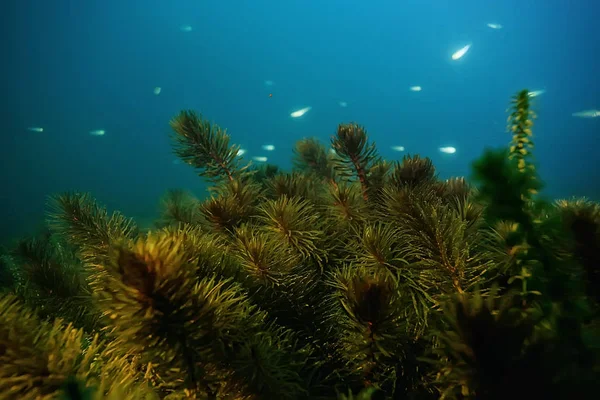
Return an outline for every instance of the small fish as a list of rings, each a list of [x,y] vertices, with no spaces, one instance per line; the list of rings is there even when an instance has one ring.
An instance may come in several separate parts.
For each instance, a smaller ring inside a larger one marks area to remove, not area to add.
[[[457,60],[463,57],[469,50],[471,46],[471,44],[468,44],[466,45],[457,51],[453,53],[451,57],[453,61],[454,60]]]
[[[254,160],[258,162],[267,162],[268,158],[264,156],[257,156],[253,157],[253,159]]]
[[[537,97],[545,93],[545,90],[534,90],[536,91],[532,91],[528,92],[528,96],[531,98]]]
[[[291,117],[293,118],[297,118],[302,116],[312,109],[313,108],[309,106],[295,111],[290,114]]]
[[[332,148],[330,148],[329,151],[330,154],[335,155],[337,154],[336,150]]]
[[[344,108],[347,107],[348,103],[347,105],[347,102],[343,101],[341,101],[338,103],[340,107]]]
[[[41,127],[30,127],[26,129],[29,131],[34,132],[42,132],[45,130]]]
[[[496,23],[488,23],[486,24],[489,28],[497,30],[504,28],[503,27],[501,24]]]
[[[452,154],[456,153],[456,148],[449,146],[447,147],[441,147],[440,146],[439,151],[446,154]]]
[[[159,95],[160,94],[162,90],[161,87],[155,87],[153,91],[153,92],[155,95]]]
[[[422,88],[421,86],[412,86],[408,89],[411,91],[415,92],[419,92],[423,89]]]
[[[89,132],[90,135],[95,136],[101,136],[105,135],[105,130],[93,130]]]
[[[241,148],[240,148],[237,153],[237,156],[243,156],[246,152],[246,150]]]
[[[600,117],[600,111],[598,110],[592,109],[594,110],[586,110],[573,113],[572,114],[573,117],[584,118],[595,118]]]
[[[193,29],[191,25],[181,25],[180,27],[180,31],[185,32],[191,32]]]
[[[405,150],[405,147],[403,146],[391,146],[391,148],[392,150],[401,152]]]
[[[270,144],[266,145],[263,145],[262,148],[263,150],[268,151],[273,151],[275,150],[275,146]]]

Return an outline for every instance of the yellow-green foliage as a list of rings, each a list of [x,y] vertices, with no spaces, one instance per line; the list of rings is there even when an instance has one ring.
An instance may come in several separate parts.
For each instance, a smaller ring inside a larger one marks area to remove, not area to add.
[[[229,142],[230,138],[226,131],[204,119],[193,111],[183,111],[169,122],[176,135],[173,136],[175,153],[186,163],[200,170],[200,175],[213,179],[220,179],[224,177],[231,181],[242,172],[244,168],[240,168],[238,154],[240,147],[236,145],[230,146]]]
[[[531,112],[527,90],[514,97],[509,120],[514,139],[509,150],[487,151],[474,165],[476,187],[463,178],[439,180],[432,160],[414,155],[392,162],[381,159],[363,127],[355,123],[339,124],[328,148],[313,138],[302,139],[295,146],[292,172],[244,162],[225,131],[188,110],[172,119],[175,153],[215,184],[203,200],[179,189],[168,192],[161,202],[161,214],[151,232],[143,232],[118,212],[110,215],[87,194],[68,193],[52,197],[48,234],[30,239],[0,256],[5,295],[0,300],[0,398],[35,399],[267,399],[432,399],[581,398],[599,389],[599,300],[600,209],[597,203],[574,200],[548,204],[530,197],[539,186],[531,158]]]
[[[512,141],[510,147],[509,159],[516,159],[518,163],[517,167],[519,171],[523,171],[527,168],[534,168],[533,164],[528,164],[526,160],[534,146],[532,140],[532,132],[533,120],[535,116],[534,112],[530,109],[530,98],[528,90],[523,90],[514,96],[511,101],[512,106],[508,118],[508,128],[512,135]]]
[[[86,342],[83,330],[75,329],[72,325],[57,319],[52,323],[41,321],[29,311],[21,306],[13,295],[2,295],[0,299],[0,399],[22,399],[26,400],[55,399],[70,393],[77,393],[90,399],[157,399],[157,395],[146,385],[137,381],[144,376],[136,371],[136,360],[115,354],[114,350],[102,343],[96,335]]]

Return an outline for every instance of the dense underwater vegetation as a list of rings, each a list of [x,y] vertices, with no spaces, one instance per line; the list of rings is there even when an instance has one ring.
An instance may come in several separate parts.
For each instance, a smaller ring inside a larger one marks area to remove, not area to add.
[[[473,182],[458,178],[440,181],[430,159],[407,155],[400,163],[383,160],[362,125],[341,123],[331,141],[331,151],[311,137],[296,143],[293,172],[282,171],[273,165],[246,165],[224,130],[191,111],[183,111],[171,121],[175,154],[215,184],[208,198],[201,201],[185,191],[173,190],[162,200],[162,216],[148,232],[118,212],[110,214],[88,194],[68,193],[52,196],[45,233],[24,238],[1,254],[0,341],[0,399],[446,399],[592,398],[600,386],[600,205],[583,199],[544,201],[539,192],[543,188],[532,158],[533,114],[526,89],[513,97],[508,122],[512,139],[508,149],[489,150],[473,164]]]

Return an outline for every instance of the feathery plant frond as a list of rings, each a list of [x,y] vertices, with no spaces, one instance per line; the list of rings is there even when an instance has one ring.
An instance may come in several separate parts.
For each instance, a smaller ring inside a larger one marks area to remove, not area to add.
[[[423,278],[427,277],[434,286],[447,293],[451,293],[450,287],[459,292],[466,290],[479,280],[488,267],[489,261],[485,258],[485,254],[472,249],[472,245],[478,243],[479,235],[475,232],[468,234],[466,221],[460,219],[457,213],[447,206],[434,207],[425,205],[418,205],[416,208],[419,212],[408,219],[406,224],[401,228],[401,232],[411,249],[410,256],[421,269]]]
[[[320,267],[327,260],[327,249],[321,248],[324,242],[324,234],[321,228],[322,224],[320,217],[314,208],[309,202],[283,195],[279,198],[275,200],[268,200],[259,206],[260,214],[257,218],[264,225],[264,229],[274,235],[278,240],[291,248],[299,254],[305,259],[313,259]]]
[[[561,199],[555,201],[554,205],[559,211],[562,221],[573,234],[576,241],[581,242],[586,238],[590,239],[594,238],[597,239],[600,234],[600,204],[596,203],[585,198],[573,198],[569,200]]]
[[[13,260],[19,267],[19,273],[21,278],[22,294],[26,303],[35,308],[39,316],[54,318],[59,316],[67,319],[78,327],[83,327],[90,333],[94,328],[97,317],[91,303],[91,292],[86,280],[87,274],[73,252],[66,249],[64,243],[60,243],[54,235],[40,235],[28,238],[21,239],[13,251]]]
[[[343,177],[347,179],[353,178],[357,178],[361,185],[363,196],[367,201],[369,189],[368,173],[372,166],[381,160],[378,154],[374,143],[369,143],[366,131],[363,127],[355,123],[348,124],[340,124],[335,135],[331,140],[332,147],[335,151],[335,156],[333,159],[336,171]]]
[[[464,177],[454,177],[443,181],[439,181],[436,186],[435,184],[435,189],[440,197],[445,200],[449,200],[453,199],[457,197],[462,198],[469,198],[473,194],[475,190],[471,187]]]
[[[211,193],[222,196],[229,196],[237,198],[240,204],[240,208],[246,209],[250,210],[252,206],[254,206],[262,200],[263,194],[262,186],[254,181],[243,178],[241,179],[236,179],[214,187],[210,189]]]
[[[115,250],[103,289],[97,293],[100,305],[113,324],[113,333],[122,349],[141,355],[145,361],[156,365],[160,376],[172,383],[171,390],[188,390],[199,395],[215,395],[212,382],[229,375],[227,348],[237,342],[244,331],[251,332],[264,320],[264,316],[257,313],[239,289],[225,281],[217,281],[213,278],[196,279],[194,267],[186,263],[180,250],[183,242],[164,234],[151,234],[145,239],[139,239],[131,249],[123,247]]]
[[[291,173],[280,173],[269,179],[266,183],[267,190],[275,196],[273,197],[279,197],[285,195],[289,197],[296,197],[311,201],[311,202],[318,203],[320,199],[322,182],[315,177],[317,176],[296,172]]]
[[[68,243],[75,246],[82,261],[87,265],[100,266],[105,263],[111,244],[124,240],[133,238],[137,233],[137,229],[132,220],[126,218],[118,211],[109,216],[106,209],[99,206],[95,200],[87,193],[65,193],[50,198],[50,212],[48,218],[48,224],[52,230],[63,237]]]
[[[442,389],[441,398],[478,398],[503,399],[514,397],[517,391],[519,398],[544,397],[553,397],[552,392],[548,390],[549,381],[544,380],[544,353],[548,350],[536,343],[534,333],[536,324],[540,319],[539,310],[531,309],[523,311],[514,295],[507,295],[497,298],[495,289],[486,299],[478,292],[471,294],[464,293],[447,303],[444,310],[446,321],[450,324],[437,333],[442,345],[433,351],[440,355],[438,381]]]
[[[579,198],[575,197],[570,199],[560,199],[555,201],[555,205],[567,214],[568,218],[575,218],[579,216],[589,219],[595,222],[600,222],[600,205],[586,198]]]
[[[0,398],[32,400],[60,398],[74,392],[73,382],[81,382],[81,388],[95,399],[98,393],[109,394],[108,398],[115,400],[114,386],[120,386],[121,399],[132,400],[142,398],[143,392],[151,393],[140,388],[132,388],[131,380],[117,383],[118,375],[108,373],[112,363],[103,353],[103,346],[96,335],[84,349],[84,330],[74,328],[71,324],[64,324],[59,318],[52,323],[41,321],[19,303],[15,296],[9,295],[0,296]]]
[[[382,206],[375,211],[379,219],[385,221],[394,221],[403,226],[411,217],[418,216],[420,212],[419,206],[426,205],[434,207],[442,204],[441,200],[430,185],[424,185],[416,188],[387,186],[382,193]]]
[[[386,276],[397,285],[398,291],[402,293],[405,299],[410,299],[411,311],[405,315],[407,326],[419,336],[427,324],[427,320],[430,308],[437,303],[428,292],[428,282],[421,279],[421,268],[416,268],[407,261],[406,257],[415,257],[410,244],[398,228],[393,225],[382,222],[371,224],[365,225],[359,234],[358,243],[349,249],[349,253],[356,254],[356,258],[352,260],[353,264],[375,271]]]
[[[181,241],[182,245],[179,251],[184,261],[196,267],[196,276],[201,279],[204,278],[216,277],[222,279],[231,278],[237,281],[240,279],[240,266],[231,254],[228,243],[223,237],[209,233],[200,227],[187,224],[163,228],[162,233],[176,242]]]
[[[181,112],[169,122],[175,134],[172,136],[175,154],[185,162],[200,170],[200,175],[206,177],[215,182],[225,179],[231,181],[243,173],[246,167],[240,167],[240,158],[238,154],[240,147],[236,145],[230,145],[230,137],[225,130],[216,125],[211,123],[193,111],[189,110]]]
[[[216,232],[227,235],[231,235],[235,228],[247,220],[248,215],[242,212],[239,207],[239,204],[236,198],[232,196],[219,196],[206,199],[201,205],[201,211],[212,229]]]
[[[83,334],[82,330],[75,330],[72,326],[62,327],[60,320],[53,324],[38,320],[33,314],[22,307],[14,296],[7,295],[0,297],[0,398],[35,399],[55,397],[60,394],[62,386],[72,374],[85,373],[93,360],[93,352],[89,352],[87,357],[80,359]]]
[[[517,223],[509,221],[499,221],[492,227],[483,232],[482,246],[489,254],[499,272],[505,274],[516,268],[519,253],[527,251],[529,247],[525,241],[520,231],[518,230],[519,226]]]
[[[584,269],[587,280],[587,291],[590,297],[594,298],[597,303],[600,304],[600,205],[584,198],[574,198],[570,200],[557,200],[555,203],[562,221],[562,225],[566,227],[570,234],[573,243],[569,249],[573,254],[576,260],[580,262]]]
[[[239,263],[247,274],[258,284],[270,288],[276,287],[282,285],[285,277],[300,260],[299,256],[288,250],[281,248],[280,241],[248,225],[244,225],[237,229],[236,228],[234,253]]]
[[[336,289],[334,297],[337,301],[339,309],[336,319],[337,323],[341,325],[343,335],[340,339],[343,344],[342,354],[356,371],[360,371],[366,381],[385,379],[380,376],[391,373],[385,365],[394,358],[402,359],[402,347],[408,340],[407,335],[408,327],[404,313],[408,310],[408,303],[401,298],[392,280],[386,278],[386,274],[359,266],[355,267],[346,266],[332,274],[331,286]]]
[[[233,233],[234,229],[244,222],[248,222],[256,213],[256,207],[262,197],[261,189],[259,185],[251,181],[247,180],[236,179],[213,189],[213,196],[202,203],[200,208],[203,215],[211,228],[216,231],[229,236]]]
[[[294,148],[294,154],[293,163],[294,167],[301,171],[307,172],[311,172],[322,178],[329,180],[334,180],[334,171],[327,155],[327,151],[324,145],[315,138],[304,138],[304,139],[297,141]]]
[[[400,244],[398,241],[398,231],[394,226],[380,222],[368,224],[363,226],[358,238],[358,247],[356,262],[360,265],[364,266],[368,268],[380,269],[391,274],[399,267],[404,266],[409,263],[401,256]]]
[[[475,190],[471,188],[464,178],[452,178],[442,182],[438,187],[441,192],[440,195],[444,202],[456,211],[459,215],[461,219],[467,222],[467,226],[469,230],[477,229],[484,223],[484,214],[485,206],[481,203],[476,201]]]
[[[265,185],[267,181],[275,176],[282,171],[280,169],[277,165],[266,163],[262,163],[258,165],[252,164],[248,169],[248,174],[243,178],[245,181],[250,180],[254,182],[264,189],[266,188]]]
[[[161,214],[158,223],[160,227],[183,223],[195,225],[200,223],[201,218],[200,209],[200,201],[190,193],[186,191],[178,189],[170,189],[163,197],[160,204]]]
[[[269,325],[263,331],[249,337],[247,341],[239,345],[236,349],[236,355],[231,362],[234,373],[233,377],[240,382],[246,382],[251,388],[250,393],[260,393],[260,398],[271,399],[293,400],[303,396],[307,396],[308,392],[298,373],[305,365],[310,356],[311,349],[307,346],[297,349],[295,337],[289,331]]]
[[[280,239],[249,225],[244,225],[236,230],[236,241],[230,248],[247,276],[239,280],[249,291],[250,298],[263,309],[268,312],[268,320],[295,332],[300,344],[319,349],[321,356],[334,353],[330,342],[333,338],[332,327],[328,320],[332,305],[328,298],[324,301],[324,296],[330,292],[329,288],[323,285],[319,279],[319,272],[302,265],[302,258],[293,248],[281,245]],[[315,363],[310,367],[320,370],[325,367],[314,359]],[[313,356],[308,356],[307,362],[313,359]]]
[[[417,155],[413,156],[405,155],[401,162],[395,162],[392,169],[390,177],[391,184],[397,188],[406,187],[415,187],[426,184],[430,184],[434,182],[436,178],[436,173],[435,168],[430,158],[427,157],[423,158]]]
[[[450,206],[458,213],[460,219],[465,221],[469,230],[478,230],[483,223],[484,209],[483,205],[465,197],[459,197],[457,196],[449,202]]]
[[[393,164],[385,160],[379,160],[371,166],[368,172],[369,186],[367,196],[368,194],[369,203],[375,206],[380,206],[381,204],[384,191],[387,184],[389,175]]]
[[[330,184],[326,203],[326,210],[328,217],[332,219],[332,223],[337,226],[348,227],[364,222],[369,213],[368,205],[362,196],[360,184],[352,182],[341,182],[335,185]]]

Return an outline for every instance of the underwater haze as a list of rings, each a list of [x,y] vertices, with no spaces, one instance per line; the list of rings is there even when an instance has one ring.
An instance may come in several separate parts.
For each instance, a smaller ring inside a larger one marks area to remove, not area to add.
[[[357,122],[365,127],[383,157],[393,160],[412,153],[431,158],[441,177],[470,176],[471,163],[488,147],[507,146],[512,136],[506,132],[506,112],[511,96],[523,88],[532,91],[532,109],[539,115],[533,128],[536,162],[546,185],[543,194],[551,198],[585,196],[600,201],[600,118],[593,111],[600,109],[600,3],[591,1],[541,0],[466,1],[432,0],[357,1],[353,0],[220,1],[96,0],[4,0],[1,5],[3,114],[0,126],[0,150],[3,164],[0,174],[0,241],[4,241],[30,231],[43,221],[47,196],[64,191],[89,192],[102,203],[142,222],[155,218],[159,200],[168,188],[185,188],[202,197],[208,185],[190,166],[178,161],[172,151],[169,122],[181,109],[194,109],[227,130],[248,157],[289,168],[294,142],[311,135],[327,143],[340,122]],[[303,116],[293,117],[292,112],[307,108]],[[461,57],[452,55],[470,45]]]

